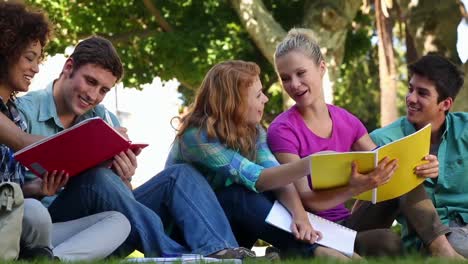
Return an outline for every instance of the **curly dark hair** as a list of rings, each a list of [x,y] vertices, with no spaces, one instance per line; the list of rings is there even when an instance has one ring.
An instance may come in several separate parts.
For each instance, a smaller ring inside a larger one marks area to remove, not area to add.
[[[52,27],[45,13],[40,11],[30,10],[23,4],[18,3],[2,2],[0,0],[0,82],[5,80],[10,66],[18,60],[22,53],[32,41],[39,41],[43,48],[41,56],[43,56],[43,50],[51,36],[52,31]]]

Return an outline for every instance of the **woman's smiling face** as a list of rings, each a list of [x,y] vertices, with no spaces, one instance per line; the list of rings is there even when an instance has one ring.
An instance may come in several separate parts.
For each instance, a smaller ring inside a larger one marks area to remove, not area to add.
[[[298,106],[305,106],[310,104],[319,98],[323,98],[322,79],[326,69],[324,61],[320,61],[318,65],[313,60],[303,53],[297,50],[293,50],[281,56],[276,59],[276,68],[284,89],[292,99],[296,102]]]

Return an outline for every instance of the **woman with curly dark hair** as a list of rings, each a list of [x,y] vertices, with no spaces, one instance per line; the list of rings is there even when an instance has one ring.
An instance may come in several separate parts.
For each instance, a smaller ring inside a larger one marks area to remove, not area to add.
[[[0,94],[4,102],[8,100],[16,91],[27,91],[32,78],[38,71],[38,66],[43,56],[43,50],[49,39],[52,29],[44,13],[28,11],[24,5],[8,3],[0,3],[0,88],[1,86]],[[17,75],[18,71],[22,72],[21,76]],[[10,92],[10,94],[5,93]]]
[[[38,71],[38,66],[43,54],[43,48],[49,39],[51,28],[46,17],[41,13],[27,11],[24,5],[7,3],[0,3],[0,112],[4,114],[24,131],[26,127],[20,117],[14,103],[16,91],[28,91],[31,80]],[[40,202],[34,199],[25,199],[24,206],[24,213],[20,240],[21,248],[21,256],[26,258],[38,256],[47,257],[54,257],[50,248],[51,242],[51,220],[46,208],[42,206]],[[11,181],[23,185],[24,181],[24,168],[12,158],[12,151],[5,144],[0,144],[0,181]],[[0,256],[1,260],[10,256]]]
[[[130,231],[130,225],[125,216],[117,212],[105,212],[67,222],[52,224],[51,218],[46,208],[37,200],[47,195],[53,195],[59,189],[65,186],[68,180],[68,175],[64,172],[55,172],[45,173],[41,179],[25,183],[25,168],[13,158],[13,150],[5,144],[11,140],[4,140],[12,130],[3,127],[10,124],[2,124],[2,131],[0,139],[0,182],[7,181],[15,182],[21,185],[25,196],[34,191],[36,199],[25,199],[21,238],[20,258],[44,257],[49,258],[57,257],[62,260],[89,260],[103,258],[112,253],[127,237]],[[44,49],[51,35],[52,28],[44,12],[29,10],[25,5],[16,3],[0,3],[0,115],[5,115],[21,130],[26,131],[27,125],[22,119],[15,105],[16,93],[28,91],[32,79],[39,71],[39,65],[44,55]],[[18,130],[18,134],[24,137],[28,136]],[[9,122],[1,116],[2,123]],[[7,258],[0,255],[0,259]]]

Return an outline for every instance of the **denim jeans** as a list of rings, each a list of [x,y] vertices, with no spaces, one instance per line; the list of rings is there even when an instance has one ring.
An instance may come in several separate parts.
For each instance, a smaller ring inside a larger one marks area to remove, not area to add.
[[[211,187],[203,176],[195,169],[189,165],[185,164],[179,164],[170,167],[138,188],[133,193],[138,201],[154,211],[166,222],[175,223],[175,227],[182,233],[186,245],[188,245],[192,253],[207,255],[226,248],[234,248],[239,246],[230,227],[229,222]]]
[[[257,239],[260,239],[271,244],[280,250],[282,254],[306,257],[312,257],[317,244],[310,244],[296,240],[292,234],[277,228],[265,222],[267,216],[273,205],[275,198],[273,194],[269,192],[263,193],[257,193],[247,189],[243,186],[235,184],[218,191],[217,192],[217,197],[227,216],[237,240],[241,246],[249,248],[254,244]]]
[[[238,246],[227,220],[211,188],[203,177],[194,169],[188,165],[183,164],[172,166],[164,170],[132,193],[124,184],[117,175],[107,168],[95,168],[71,179],[66,187],[49,207],[53,222],[62,222],[105,211],[118,211],[125,215],[131,223],[132,228],[129,236],[119,250],[119,254],[125,254],[132,250],[137,249],[143,252],[146,257],[175,255],[187,253],[193,253],[207,255],[226,248],[232,248]],[[185,237],[186,246],[175,241],[164,232],[164,222],[174,221]]]

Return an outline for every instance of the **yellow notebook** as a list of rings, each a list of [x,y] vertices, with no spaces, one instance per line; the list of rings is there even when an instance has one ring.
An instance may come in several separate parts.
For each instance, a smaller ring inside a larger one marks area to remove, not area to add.
[[[311,180],[313,189],[317,190],[344,186],[348,184],[351,174],[351,161],[356,160],[360,173],[366,173],[372,170],[382,158],[398,159],[398,168],[389,182],[373,190],[370,190],[355,197],[356,199],[379,202],[395,198],[400,196],[412,190],[424,181],[424,178],[419,177],[414,174],[415,167],[424,163],[423,157],[429,154],[430,144],[431,125],[430,124],[412,134],[383,146],[373,151],[363,152],[353,152],[337,153],[339,152],[318,153],[310,156],[311,160]]]

